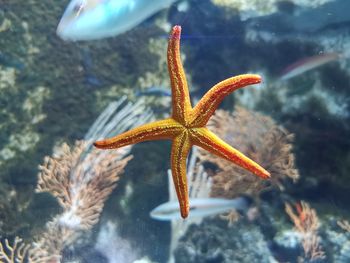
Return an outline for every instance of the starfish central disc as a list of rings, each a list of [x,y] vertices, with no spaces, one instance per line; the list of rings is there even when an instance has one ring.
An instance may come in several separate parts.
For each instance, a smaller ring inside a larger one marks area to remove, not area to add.
[[[227,95],[236,90],[245,86],[262,82],[260,75],[249,74],[232,77],[220,82],[211,88],[203,97],[194,108],[192,108],[186,79],[180,56],[180,44],[181,26],[174,26],[169,39],[167,55],[169,76],[170,76],[172,96],[172,114],[170,118],[146,124],[133,129],[109,139],[95,142],[94,144],[97,148],[106,149],[116,148],[145,141],[166,139],[172,140],[171,157],[171,171],[179,202],[181,215],[185,219],[189,213],[189,202],[186,172],[186,160],[191,147],[195,145],[234,163],[248,170],[258,176],[265,179],[270,177],[270,173],[253,161],[223,141],[206,128],[206,124],[221,102]]]

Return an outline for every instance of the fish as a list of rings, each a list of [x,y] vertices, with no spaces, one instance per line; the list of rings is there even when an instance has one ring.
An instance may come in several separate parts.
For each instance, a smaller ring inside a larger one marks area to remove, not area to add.
[[[234,199],[210,198],[194,198],[189,200],[190,208],[191,218],[198,217],[203,217],[216,215],[222,213],[227,212],[234,209],[235,210],[243,212],[247,211],[250,205],[249,200],[245,197],[238,197]],[[164,221],[169,221],[178,220],[182,219],[179,212],[180,209],[177,201],[170,201],[160,205],[153,209],[150,213],[150,217],[157,220]]]
[[[161,87],[153,86],[144,90],[140,90],[136,92],[136,96],[152,96],[165,97],[169,97],[171,96],[171,92],[170,89],[166,89]]]
[[[103,84],[100,80],[95,74],[93,69],[94,67],[91,55],[89,49],[90,48],[84,47],[81,50],[81,57],[82,63],[81,63],[85,76],[85,83],[90,86],[100,86]]]
[[[131,29],[159,11],[168,7],[178,0],[71,0],[58,24],[56,32],[58,36],[64,40],[73,41],[95,40],[108,37],[112,37],[123,33]]]
[[[280,77],[281,80],[287,80],[293,78],[302,74],[308,71],[321,66],[327,63],[337,60],[342,57],[342,55],[338,53],[323,53],[321,54],[304,58],[293,63],[285,68],[282,72],[281,76]]]

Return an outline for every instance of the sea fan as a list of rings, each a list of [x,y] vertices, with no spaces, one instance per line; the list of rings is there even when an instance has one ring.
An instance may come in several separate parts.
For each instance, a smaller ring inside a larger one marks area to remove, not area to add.
[[[142,101],[135,103],[127,103],[125,96],[118,101],[111,103],[90,128],[84,141],[77,141],[72,148],[64,143],[55,149],[53,156],[45,157],[43,165],[39,166],[38,182],[36,192],[48,192],[56,198],[63,211],[49,222],[44,230],[30,246],[20,245],[21,241],[17,238],[12,247],[5,240],[5,247],[0,246],[0,259],[4,259],[18,257],[20,261],[12,262],[23,262],[25,258],[31,263],[39,263],[48,262],[53,263],[60,262],[61,253],[64,248],[76,241],[83,232],[91,229],[98,221],[106,200],[115,187],[124,168],[132,156],[127,156],[130,152],[131,146],[111,151],[101,151],[92,147],[92,141],[116,133],[120,133],[137,125],[142,121],[147,121],[152,118],[152,114],[144,105]]]
[[[243,193],[256,196],[263,190],[273,185],[283,189],[282,180],[289,178],[295,181],[299,178],[299,174],[295,167],[292,146],[293,135],[289,133],[283,128],[277,125],[270,117],[249,111],[241,107],[237,107],[234,114],[228,112],[223,110],[218,110],[210,120],[208,125],[211,130],[231,145],[255,161],[268,170],[271,174],[271,179],[267,181],[252,175],[247,171],[223,159],[222,159],[201,150],[199,156],[202,164],[207,168],[207,173],[213,177],[213,184],[211,192],[211,196],[216,197],[233,198]]]

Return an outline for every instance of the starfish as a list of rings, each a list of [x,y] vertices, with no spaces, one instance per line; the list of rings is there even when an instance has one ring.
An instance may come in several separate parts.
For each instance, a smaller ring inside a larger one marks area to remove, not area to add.
[[[111,149],[150,140],[160,140],[165,139],[172,140],[171,157],[171,170],[178,199],[182,218],[186,218],[189,213],[189,201],[186,171],[186,160],[190,150],[193,145],[198,146],[224,159],[228,160],[262,178],[266,179],[270,177],[270,173],[259,165],[219,138],[206,127],[207,122],[221,102],[228,94],[238,89],[248,85],[260,83],[262,78],[258,75],[248,74],[232,77],[220,82],[211,88],[202,98],[195,107],[192,108],[186,79],[180,56],[180,44],[181,26],[174,26],[169,38],[167,54],[168,68],[171,83],[172,99],[172,117],[149,123],[138,127],[111,138],[95,142],[94,144],[97,148],[106,149]]]

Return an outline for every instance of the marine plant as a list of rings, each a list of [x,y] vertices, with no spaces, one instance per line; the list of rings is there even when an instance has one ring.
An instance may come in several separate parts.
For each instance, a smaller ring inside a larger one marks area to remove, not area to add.
[[[295,230],[300,234],[300,238],[304,253],[304,256],[298,258],[298,262],[304,262],[313,261],[325,258],[325,253],[323,249],[320,244],[321,239],[318,235],[318,231],[320,224],[315,210],[310,207],[308,203],[302,201],[295,204],[295,211],[290,204],[286,203],[285,206],[285,210],[291,219],[294,224]]]
[[[215,197],[234,198],[243,193],[257,197],[262,191],[274,186],[284,190],[283,181],[289,178],[294,181],[298,180],[299,176],[298,170],[295,167],[295,158],[292,149],[293,135],[281,126],[277,125],[273,119],[265,115],[250,111],[242,107],[236,107],[233,114],[224,110],[218,110],[215,115],[211,118],[208,125],[209,129],[225,139],[228,143],[259,163],[271,172],[271,178],[267,181],[260,180],[246,171],[235,165],[228,165],[227,161],[207,153],[203,151],[199,151],[199,157],[200,161],[207,169],[208,174],[212,176],[213,184],[211,192],[211,196]]]
[[[55,255],[59,256],[64,247],[74,242],[83,231],[89,230],[97,223],[103,208],[105,201],[116,186],[123,169],[131,158],[131,156],[125,157],[129,152],[129,149],[101,156],[98,152],[94,150],[86,152],[90,144],[78,141],[73,148],[64,143],[56,151],[55,157],[45,157],[44,164],[39,167],[40,171],[36,192],[49,192],[55,197],[64,211],[47,223],[46,230],[34,244],[35,250],[39,248],[39,253],[47,252],[48,255]],[[98,162],[95,162],[103,157],[103,162]]]
[[[0,243],[0,259],[2,263],[22,263],[26,262],[33,263],[39,263],[41,262],[39,261],[33,261],[32,262],[30,252],[29,254],[30,245],[26,245],[20,238],[16,237],[13,243],[11,245],[7,239],[5,239],[4,244]],[[44,263],[44,261],[40,261],[43,263]]]
[[[349,221],[345,220],[341,220],[343,221],[338,221],[337,223],[339,226],[340,227],[345,231],[350,233],[350,225]]]
[[[85,232],[91,229],[98,221],[106,200],[116,186],[120,176],[132,156],[128,155],[132,147],[126,147],[118,150],[107,152],[100,151],[92,148],[92,141],[107,135],[111,132],[122,131],[138,124],[140,120],[144,121],[152,118],[152,114],[141,101],[134,104],[125,102],[127,98],[123,97],[118,101],[110,104],[94,123],[86,135],[84,141],[77,141],[72,148],[64,143],[55,149],[53,156],[45,156],[43,165],[39,165],[38,183],[36,189],[37,193],[47,192],[54,196],[61,207],[63,211],[49,221],[44,229],[31,244],[24,244],[17,236],[12,246],[5,239],[5,246],[0,246],[0,256],[11,259],[8,263],[23,262],[19,260],[27,260],[32,263],[60,262],[63,249],[74,242]]]

